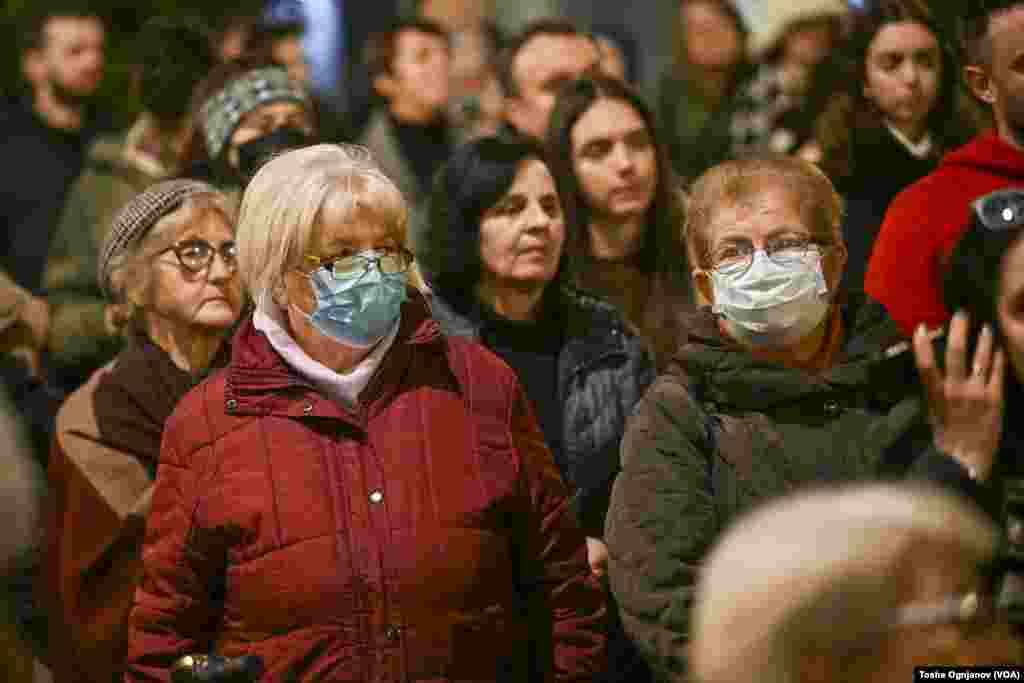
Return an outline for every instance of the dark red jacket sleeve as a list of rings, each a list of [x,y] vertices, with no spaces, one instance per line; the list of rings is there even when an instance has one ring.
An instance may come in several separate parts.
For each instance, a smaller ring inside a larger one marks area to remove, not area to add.
[[[215,545],[205,538],[201,509],[202,475],[191,453],[184,455],[179,452],[179,436],[186,428],[187,416],[183,419],[171,418],[165,431],[151,508],[147,521],[142,553],[143,571],[129,620],[128,656],[125,679],[127,683],[158,681],[164,683],[170,681],[170,668],[178,657],[191,653],[210,651],[220,617],[219,606],[211,597],[211,586],[217,586],[224,571],[224,559]]]

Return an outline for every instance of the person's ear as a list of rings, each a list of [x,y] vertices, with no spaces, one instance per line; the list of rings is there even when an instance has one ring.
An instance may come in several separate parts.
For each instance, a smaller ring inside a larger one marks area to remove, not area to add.
[[[44,66],[41,49],[36,48],[32,48],[25,51],[22,55],[20,62],[20,67],[23,77],[34,87],[38,87],[44,79]]]
[[[507,122],[515,129],[522,132],[527,132],[531,130],[530,121],[526,103],[524,98],[517,96],[506,97],[504,101],[504,114]]]
[[[840,239],[837,243],[830,247],[826,253],[823,266],[827,285],[830,293],[836,292],[842,279],[848,260],[848,250],[844,242]]]
[[[697,305],[709,305],[714,303],[713,284],[709,272],[704,270],[694,270],[692,274],[692,279],[695,291],[698,297]]]
[[[372,85],[376,94],[385,99],[390,99],[394,96],[396,89],[395,79],[391,75],[383,74],[374,78]]]
[[[990,105],[995,103],[996,95],[993,82],[986,68],[976,65],[970,65],[963,68],[964,78],[970,90],[975,97],[984,102]]]

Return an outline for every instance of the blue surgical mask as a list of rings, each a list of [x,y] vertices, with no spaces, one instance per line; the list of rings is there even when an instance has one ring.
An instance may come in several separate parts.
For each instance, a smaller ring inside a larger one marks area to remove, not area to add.
[[[316,299],[316,307],[312,314],[302,312],[319,332],[349,346],[366,348],[375,344],[388,334],[399,320],[402,303],[407,299],[407,277],[405,273],[383,274],[375,264],[362,273],[337,277],[327,266],[319,268],[308,275],[313,285]]]

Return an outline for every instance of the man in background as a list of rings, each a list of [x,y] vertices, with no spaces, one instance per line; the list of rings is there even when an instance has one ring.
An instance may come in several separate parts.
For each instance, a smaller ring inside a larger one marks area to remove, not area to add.
[[[599,47],[593,39],[579,30],[570,20],[547,18],[533,21],[509,41],[498,67],[498,76],[505,94],[505,120],[509,126],[523,136],[542,142],[546,136],[548,123],[560,87],[600,64]]]

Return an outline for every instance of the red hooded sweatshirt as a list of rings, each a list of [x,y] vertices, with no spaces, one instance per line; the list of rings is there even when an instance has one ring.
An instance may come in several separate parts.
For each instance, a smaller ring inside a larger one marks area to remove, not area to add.
[[[952,315],[944,307],[941,287],[942,267],[969,222],[971,201],[987,193],[1009,186],[1024,186],[1024,153],[1003,140],[991,130],[946,155],[935,171],[908,187],[896,197],[889,207],[872,252],[865,279],[865,291],[885,306],[892,317],[909,336],[920,322],[934,328],[945,324]]]

